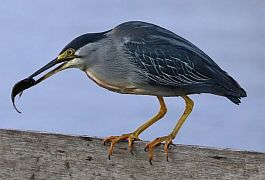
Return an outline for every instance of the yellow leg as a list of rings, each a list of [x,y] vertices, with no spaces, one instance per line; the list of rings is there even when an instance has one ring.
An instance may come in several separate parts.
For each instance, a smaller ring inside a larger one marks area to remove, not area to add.
[[[168,159],[168,147],[172,142],[172,141],[176,136],[183,124],[191,112],[193,108],[194,104],[194,103],[187,95],[181,97],[185,100],[186,106],[184,113],[182,115],[171,133],[167,136],[159,137],[152,141],[146,145],[145,149],[149,149],[149,159],[151,164],[152,164],[151,162],[153,158],[153,148],[162,142],[165,141],[164,150],[166,155],[167,161]]]
[[[167,110],[163,97],[159,96],[156,97],[158,98],[160,105],[160,109],[158,113],[144,124],[138,128],[133,132],[132,133],[124,134],[120,136],[111,136],[104,139],[104,145],[108,142],[110,141],[111,143],[109,150],[109,159],[113,152],[114,146],[114,145],[121,140],[128,139],[128,145],[130,152],[132,152],[133,142],[135,140],[139,140],[138,136],[146,129],[163,117],[166,114]]]

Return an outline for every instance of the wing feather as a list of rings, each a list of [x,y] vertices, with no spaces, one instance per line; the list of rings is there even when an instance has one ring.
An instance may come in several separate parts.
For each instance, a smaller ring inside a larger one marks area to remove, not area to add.
[[[189,57],[192,55],[186,49],[186,51],[181,48],[175,48],[170,47],[169,49],[164,45],[160,46],[156,45],[155,47],[146,45],[142,42],[138,43],[131,41],[124,44],[126,52],[130,57],[130,58],[137,67],[141,69],[139,72],[143,74],[149,80],[151,84],[157,84],[175,86],[186,86],[186,85],[202,83],[209,81],[212,78],[196,70],[193,60],[190,60],[195,57]]]

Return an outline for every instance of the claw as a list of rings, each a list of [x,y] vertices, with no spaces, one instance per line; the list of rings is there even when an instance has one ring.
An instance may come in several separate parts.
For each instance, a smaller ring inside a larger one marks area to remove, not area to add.
[[[134,154],[132,150],[131,149],[130,152],[133,156]]]
[[[132,154],[133,154],[132,150],[133,146],[133,142],[136,140],[139,140],[138,135],[137,137],[134,133],[130,133],[128,134],[124,134],[120,136],[112,136],[108,137],[103,140],[103,144],[106,145],[106,143],[111,142],[111,144],[108,152],[109,156],[109,160],[113,152],[115,144],[122,140],[128,140],[128,148],[131,153]]]
[[[106,142],[104,138],[103,143],[104,147],[105,146],[107,142]]]
[[[144,151],[147,152],[148,147],[146,147],[145,146]]]
[[[172,146],[177,147],[177,145],[172,143],[171,144]]]
[[[134,155],[133,150],[132,152],[133,146],[133,144],[135,140],[139,140],[139,138],[132,133],[128,133],[130,134],[124,134],[120,136],[112,136],[108,137],[103,140],[103,144],[105,145],[109,142],[111,142],[111,144],[108,153],[109,160],[113,152],[115,144],[122,140],[128,140],[128,148],[131,154]],[[168,155],[168,149],[170,144],[172,144],[173,137],[170,135],[168,136],[160,137],[152,141],[147,144],[146,145],[144,149],[145,152],[149,151],[149,161],[150,165],[154,165],[152,163],[154,153],[153,152],[153,148],[160,144],[161,142],[165,141],[164,150],[167,162],[168,160],[169,162]]]
[[[149,161],[150,165],[154,165],[152,163],[152,159],[150,157]]]
[[[149,161],[152,166],[152,162],[151,162],[153,158],[153,148],[160,144],[161,142],[165,141],[164,150],[167,162],[168,160],[169,162],[168,157],[168,148],[171,143],[172,145],[172,139],[173,139],[172,135],[170,135],[166,136],[157,138],[156,139],[152,141],[147,144],[146,145],[144,150],[147,151],[148,148],[149,150]]]

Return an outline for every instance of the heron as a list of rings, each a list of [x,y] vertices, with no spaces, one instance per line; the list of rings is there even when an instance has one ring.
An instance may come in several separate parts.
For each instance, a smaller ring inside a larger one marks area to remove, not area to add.
[[[192,111],[194,104],[189,95],[195,94],[208,93],[228,98],[229,100],[238,105],[243,97],[247,96],[246,92],[227,72],[222,69],[205,53],[189,41],[171,31],[154,24],[140,21],[132,21],[122,23],[111,29],[103,32],[95,33],[89,33],[78,36],[65,46],[56,58],[38,70],[27,78],[22,80],[15,84],[12,90],[11,97],[14,108],[19,112],[15,105],[15,98],[17,94],[21,95],[23,91],[39,83],[60,71],[70,68],[77,68],[84,72],[93,81],[98,85],[111,91],[124,94],[147,95],[156,97],[160,105],[159,111],[152,118],[132,132],[118,136],[110,136],[104,139],[104,144],[111,143],[108,152],[109,158],[113,153],[115,144],[122,140],[128,140],[128,148],[132,153],[133,141],[140,140],[139,135],[149,127],[165,116],[167,108],[163,97],[181,97],[185,102],[185,109],[176,124],[171,133],[165,136],[159,137],[147,143],[144,149],[149,151],[149,160],[151,164],[154,156],[153,150],[159,143],[164,143],[164,150],[167,161],[168,159],[168,149],[173,140],[176,136],[183,124]],[[55,66],[57,67],[35,80],[34,77]]]

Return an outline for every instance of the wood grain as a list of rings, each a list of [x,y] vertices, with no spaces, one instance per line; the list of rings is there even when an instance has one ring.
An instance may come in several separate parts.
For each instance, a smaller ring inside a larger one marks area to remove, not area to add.
[[[108,146],[103,146],[102,139],[82,136],[75,136],[54,134],[12,130],[0,130],[0,179],[16,180],[21,179],[36,179],[40,180],[49,179],[63,180],[74,179],[265,179],[265,153],[240,151],[225,149],[218,149],[186,145],[177,145],[171,146],[169,153],[169,162],[166,161],[163,150],[163,146],[157,147],[155,151],[155,157],[152,167],[149,163],[147,153],[143,150],[146,142],[135,142],[134,151],[134,155],[127,151],[127,142],[120,142],[116,147],[110,161],[107,154]]]

